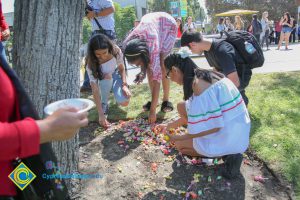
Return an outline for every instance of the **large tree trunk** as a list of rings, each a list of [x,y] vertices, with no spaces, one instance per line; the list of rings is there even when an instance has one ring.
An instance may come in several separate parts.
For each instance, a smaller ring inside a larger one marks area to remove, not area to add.
[[[14,29],[13,60],[13,66],[23,83],[40,115],[43,116],[43,108],[48,104],[54,101],[62,99],[79,97],[79,51],[81,26],[84,8],[84,0],[15,0],[15,7]],[[65,142],[56,142],[52,144],[59,163],[61,164],[61,169],[63,174],[77,172],[78,164],[78,137]],[[69,180],[65,180],[69,189],[73,188],[73,184]]]

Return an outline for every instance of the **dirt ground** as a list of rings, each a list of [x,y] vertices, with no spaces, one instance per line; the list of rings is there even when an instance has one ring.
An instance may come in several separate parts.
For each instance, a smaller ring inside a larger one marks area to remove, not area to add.
[[[204,165],[192,165],[189,158],[180,156],[177,151],[173,151],[168,155],[164,155],[159,146],[151,145],[145,145],[138,142],[129,143],[127,149],[117,143],[124,138],[123,133],[117,128],[110,131],[101,132],[96,123],[92,123],[87,127],[80,130],[80,156],[79,173],[84,174],[100,174],[102,178],[81,180],[81,191],[73,197],[73,199],[92,200],[165,200],[190,199],[207,199],[216,200],[220,199],[231,200],[245,199],[266,200],[280,200],[293,199],[290,185],[284,184],[266,168],[264,164],[257,160],[248,152],[241,168],[241,173],[237,179],[231,181],[221,177],[222,161],[217,164],[212,166]],[[254,181],[254,177],[260,175],[264,178],[264,183]],[[195,194],[190,194],[191,190]],[[194,184],[190,183],[194,180]]]

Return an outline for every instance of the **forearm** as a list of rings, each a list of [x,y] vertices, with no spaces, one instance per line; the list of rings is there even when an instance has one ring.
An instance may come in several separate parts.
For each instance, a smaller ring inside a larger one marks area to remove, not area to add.
[[[115,12],[115,8],[113,7],[109,7],[111,8],[107,8],[102,10],[98,13],[96,15],[97,17],[102,16],[103,17],[111,14]]]
[[[215,128],[213,129],[201,132],[197,134],[187,134],[179,136],[175,136],[177,141],[185,140],[190,139],[201,137],[207,136],[208,135],[213,134],[219,131],[221,129],[219,128]]]
[[[152,83],[152,97],[150,112],[153,111],[151,112],[155,112],[156,110],[156,106],[157,108],[158,103],[160,88],[160,82],[159,82],[155,80]]]
[[[126,73],[125,68],[123,65],[119,65],[118,70],[119,68],[119,72],[121,76],[121,78],[123,83],[127,83]]]
[[[96,106],[99,116],[101,114],[103,114],[102,104],[101,102],[101,98],[99,90],[99,85],[98,87],[97,83],[91,83],[91,85],[93,96]]]
[[[182,119],[184,118],[180,118],[168,124],[167,127],[168,130],[173,129],[180,127],[184,125],[186,125],[186,120]]]

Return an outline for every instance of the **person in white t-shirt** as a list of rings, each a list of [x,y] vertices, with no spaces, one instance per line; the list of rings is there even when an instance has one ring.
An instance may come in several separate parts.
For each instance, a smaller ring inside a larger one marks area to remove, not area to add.
[[[249,144],[250,120],[248,112],[240,92],[232,82],[220,73],[194,67],[194,78],[191,84],[193,93],[187,101],[178,104],[179,119],[168,124],[159,125],[158,127],[166,133],[166,131],[187,124],[188,134],[182,135],[171,135],[167,133],[171,141],[175,142],[175,147],[183,154],[193,156],[208,157],[213,158],[221,156],[225,163],[225,170],[223,174],[226,178],[234,178],[239,174],[239,170],[243,159],[242,154],[247,149]],[[180,65],[187,67],[184,63],[188,63],[191,65],[195,65],[189,57],[182,58],[177,54],[171,54],[165,60],[165,65],[169,73],[170,80],[182,85],[189,83],[184,83],[184,76],[187,75],[182,73]]]

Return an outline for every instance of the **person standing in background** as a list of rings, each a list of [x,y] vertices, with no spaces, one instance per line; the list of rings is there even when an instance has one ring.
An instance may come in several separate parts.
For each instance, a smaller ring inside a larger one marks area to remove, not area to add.
[[[289,42],[289,38],[292,31],[293,24],[293,20],[291,18],[289,13],[287,11],[283,16],[280,21],[280,25],[282,25],[282,29],[280,37],[280,41],[279,41],[277,50],[280,50],[283,40],[285,40],[285,49],[288,50],[290,49],[288,48]]]
[[[276,21],[275,24],[275,36],[276,34],[275,39],[275,44],[278,44],[279,42],[281,32],[282,28],[282,26],[280,24],[280,19]]]
[[[221,18],[220,17],[219,22],[217,26],[217,30],[219,34],[220,32],[220,37],[221,39],[225,30],[224,19],[225,18]]]
[[[297,26],[297,22],[294,16],[292,16],[291,19],[293,21],[293,25],[291,34],[289,38],[289,42],[291,43],[291,42],[295,43],[296,39],[296,32]]]
[[[9,27],[5,20],[2,10],[2,4],[1,0],[0,1],[0,26],[1,30],[0,39],[1,40],[0,45],[0,52],[1,56],[2,56],[7,60],[6,58],[5,49],[3,42],[4,41],[8,40],[10,36],[10,32]]]
[[[230,18],[228,17],[226,17],[225,20],[225,25],[224,23],[225,27],[225,31],[230,32],[230,31],[234,31],[234,27],[232,23],[231,22]]]
[[[115,25],[114,15],[115,9],[112,0],[87,0],[86,3],[87,1],[86,17],[91,21],[92,25],[92,35],[99,33],[105,34],[107,36],[112,40],[116,40]],[[85,71],[84,79],[84,83],[80,89],[81,92],[92,91],[91,88],[89,78],[87,72]]]
[[[262,26],[262,32],[260,37],[261,39],[261,46],[263,49],[264,42],[266,42],[267,50],[269,50],[269,43],[270,27],[268,17],[268,13],[267,11],[262,14],[261,24]]]
[[[176,21],[178,30],[177,34],[177,38],[181,38],[183,30],[182,23],[182,22],[181,18],[177,18]]]
[[[251,23],[250,31],[252,31],[253,35],[254,35],[258,42],[260,42],[260,36],[262,32],[262,25],[258,19],[258,16],[255,14],[254,13],[252,17],[253,19]]]
[[[236,15],[238,16],[235,16],[235,20],[234,25],[235,30],[244,30],[244,24],[240,16]]]
[[[184,26],[183,30],[184,32],[188,30],[189,31],[195,31],[196,30],[196,26],[194,22],[193,23],[192,18],[190,15],[187,19],[187,22]]]

